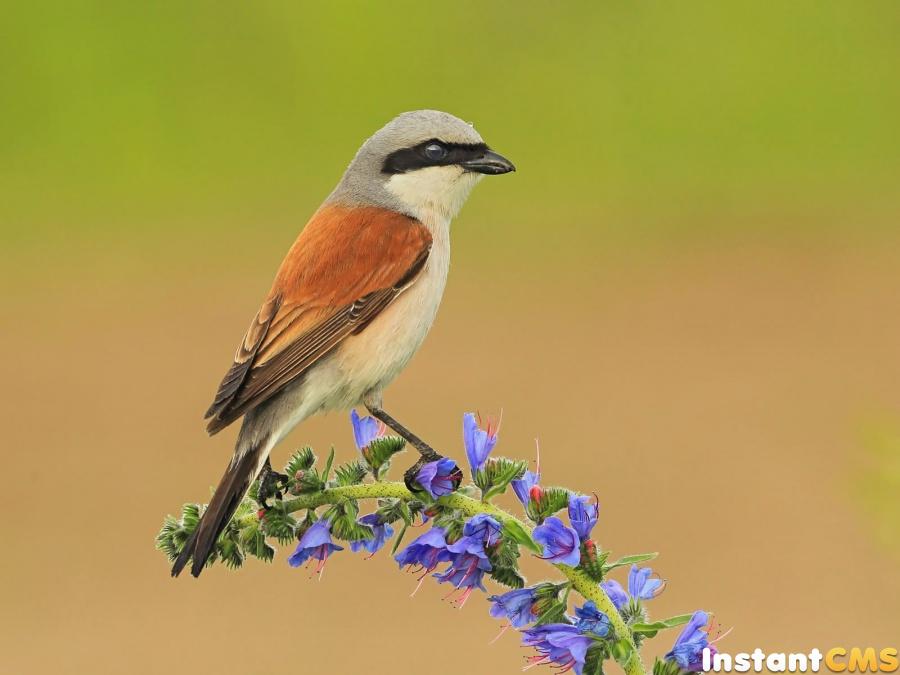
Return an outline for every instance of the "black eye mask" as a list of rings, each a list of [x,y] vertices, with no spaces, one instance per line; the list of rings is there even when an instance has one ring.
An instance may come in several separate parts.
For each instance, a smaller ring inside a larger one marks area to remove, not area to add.
[[[382,172],[388,174],[400,174],[428,167],[458,165],[481,158],[489,151],[489,147],[484,143],[472,144],[462,144],[446,143],[436,139],[432,139],[412,147],[398,150],[387,156],[382,167]],[[439,145],[447,151],[440,159],[431,159],[426,155],[425,148],[432,145]]]

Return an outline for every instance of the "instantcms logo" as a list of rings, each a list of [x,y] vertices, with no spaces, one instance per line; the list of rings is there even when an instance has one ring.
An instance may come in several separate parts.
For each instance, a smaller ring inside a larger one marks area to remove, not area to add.
[[[833,673],[892,673],[898,671],[898,648],[850,648],[836,647],[823,652],[816,648],[808,653],[773,653],[767,654],[758,648],[753,653],[740,653],[733,655],[705,648],[702,655],[705,672],[797,672],[819,672],[824,669]]]

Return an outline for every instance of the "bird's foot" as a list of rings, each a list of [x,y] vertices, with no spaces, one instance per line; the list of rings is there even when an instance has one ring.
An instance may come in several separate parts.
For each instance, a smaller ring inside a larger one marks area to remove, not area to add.
[[[287,488],[289,480],[289,476],[277,472],[272,469],[270,461],[267,459],[259,475],[259,484],[257,492],[257,501],[263,510],[268,510],[272,507],[266,502],[272,497],[280,501],[283,497],[282,490]]]

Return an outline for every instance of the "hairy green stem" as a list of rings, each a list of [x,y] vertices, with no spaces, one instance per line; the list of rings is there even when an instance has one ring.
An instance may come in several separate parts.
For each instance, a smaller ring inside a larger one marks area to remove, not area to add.
[[[562,564],[554,564],[585,599],[593,601],[598,608],[608,616],[617,636],[625,640],[630,648],[630,659],[623,667],[628,675],[645,675],[645,670],[629,629],[605,591],[582,570]],[[372,483],[330,488],[308,495],[301,495],[285,502],[286,511],[292,512],[348,500],[391,498],[407,500],[415,498],[402,482],[377,482]],[[502,522],[513,521],[530,532],[531,528],[506,511],[492,504],[477,500],[455,492],[438,500],[441,505],[458,510],[467,516],[487,514]]]

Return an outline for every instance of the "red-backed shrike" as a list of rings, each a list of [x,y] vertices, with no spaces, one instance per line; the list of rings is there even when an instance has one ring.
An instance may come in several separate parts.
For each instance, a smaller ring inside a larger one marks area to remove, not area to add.
[[[381,409],[382,393],[419,348],[434,319],[443,294],[449,266],[449,225],[482,175],[512,172],[515,166],[488,147],[473,127],[448,113],[427,110],[400,114],[363,144],[336,187],[302,231],[279,268],[273,286],[253,320],[207,414],[210,435],[244,416],[235,451],[206,511],[172,567],[175,577],[192,558],[191,574],[199,576],[220,535],[256,477],[268,463],[269,451],[300,422],[315,413],[361,405],[410,441],[427,458],[436,453]]]

